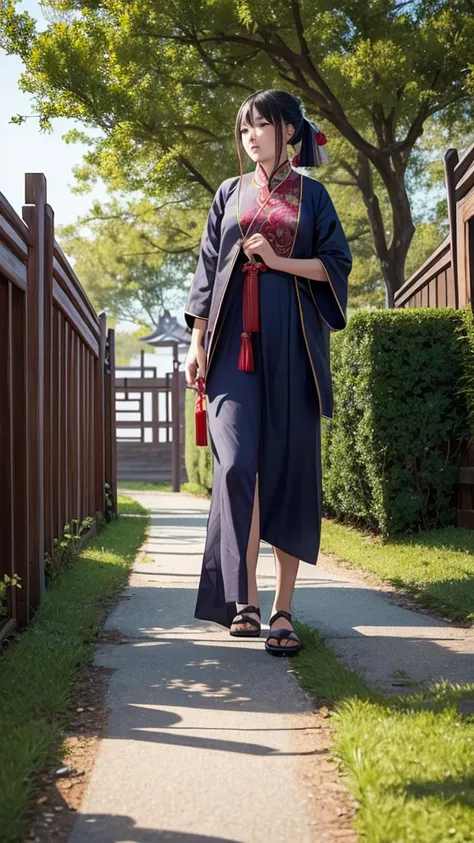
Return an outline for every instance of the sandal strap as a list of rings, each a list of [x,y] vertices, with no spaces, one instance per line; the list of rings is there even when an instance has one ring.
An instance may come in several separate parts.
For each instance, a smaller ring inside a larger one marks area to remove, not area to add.
[[[267,641],[271,638],[275,638],[279,641],[288,639],[297,641],[298,643],[302,643],[297,635],[293,630],[289,630],[282,628],[272,631],[270,631],[267,637]]]
[[[292,623],[292,619],[290,613],[284,610],[280,610],[273,614],[269,620],[269,626],[271,626],[275,620],[276,620],[281,617],[283,617],[289,621],[291,623]]]
[[[247,609],[253,611],[257,611],[255,608],[250,606],[238,613],[233,620],[231,624],[248,623],[258,629],[261,629],[261,624],[253,618],[247,615]],[[257,614],[260,614],[259,610]]]
[[[261,616],[261,612],[259,607],[255,607],[255,606],[250,605],[243,608],[242,612],[252,612],[258,614],[259,618]]]

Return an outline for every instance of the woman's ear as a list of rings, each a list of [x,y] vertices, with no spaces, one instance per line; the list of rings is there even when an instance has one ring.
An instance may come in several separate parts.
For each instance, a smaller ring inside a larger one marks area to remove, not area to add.
[[[295,133],[295,129],[293,125],[294,124],[288,123],[290,124],[286,124],[286,144],[291,143],[291,139],[294,135]]]

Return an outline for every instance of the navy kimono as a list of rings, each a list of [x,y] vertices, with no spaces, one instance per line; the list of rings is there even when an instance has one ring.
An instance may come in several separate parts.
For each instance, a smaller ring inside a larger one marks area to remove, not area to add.
[[[316,281],[269,268],[259,274],[260,331],[252,335],[255,370],[250,372],[237,369],[241,339],[243,266],[248,260],[239,242],[241,235],[237,214],[238,176],[224,180],[215,194],[201,241],[199,259],[184,309],[187,326],[192,329],[195,317],[207,319],[204,345],[207,361],[205,374],[209,441],[213,457],[213,488],[195,617],[216,622],[229,627],[237,611],[236,604],[248,602],[246,552],[251,524],[256,481],[259,493],[261,539],[303,561],[316,565],[319,550],[322,507],[320,416],[333,417],[333,398],[329,354],[329,331],[345,328],[349,273],[352,267],[352,256],[339,219],[327,189],[320,182],[299,173],[286,160],[275,175],[291,187],[286,206],[294,211],[294,235],[287,255],[296,258],[320,258],[330,280]],[[255,171],[243,175],[241,194],[252,205],[266,175],[260,163]],[[257,228],[268,240],[267,230]]]

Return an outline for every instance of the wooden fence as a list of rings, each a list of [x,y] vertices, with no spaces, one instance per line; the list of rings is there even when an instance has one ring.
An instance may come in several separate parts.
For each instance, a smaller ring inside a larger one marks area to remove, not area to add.
[[[470,302],[474,309],[474,142],[460,159],[457,150],[450,148],[444,158],[446,188],[448,205],[449,234],[426,261],[407,280],[394,297],[395,307],[463,307]],[[474,530],[474,441],[463,442],[463,451],[458,479],[457,496],[457,525]]]
[[[106,314],[96,314],[54,236],[54,214],[47,202],[45,177],[41,174],[26,174],[25,203],[21,219],[0,193],[0,461],[0,583],[16,574],[21,578],[21,588],[7,587],[8,603],[0,619],[0,638],[19,625],[25,625],[42,602],[45,588],[45,553],[51,553],[55,537],[62,538],[65,525],[73,519],[94,518],[94,524],[84,541],[95,535],[105,514],[105,482],[111,485],[112,509],[116,507],[114,332],[106,329]]]
[[[457,150],[450,148],[444,157],[445,178],[448,207],[449,234],[426,261],[410,276],[394,296],[395,307],[464,307],[469,301],[474,303],[474,142],[460,160]]]
[[[186,384],[184,372],[179,372],[175,364],[173,372],[158,378],[156,366],[144,366],[144,352],[142,352],[140,366],[118,367],[116,373],[117,474],[119,482],[135,481],[159,483],[172,483],[173,491],[179,492],[181,483],[186,482],[184,409]]]

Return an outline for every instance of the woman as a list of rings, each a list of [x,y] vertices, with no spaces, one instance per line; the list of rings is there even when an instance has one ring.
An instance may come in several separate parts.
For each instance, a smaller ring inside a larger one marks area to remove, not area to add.
[[[258,91],[243,102],[236,119],[235,134],[241,176],[225,179],[216,191],[201,240],[199,260],[185,306],[185,319],[193,334],[185,365],[187,386],[205,387],[210,445],[213,456],[213,486],[195,617],[228,626],[231,636],[260,636],[261,626],[256,574],[260,538],[273,546],[276,570],[276,590],[265,648],[271,655],[293,655],[302,647],[291,621],[291,603],[300,559],[315,566],[319,552],[322,505],[320,415],[332,417],[333,401],[329,354],[329,332],[346,326],[347,284],[352,265],[351,252],[329,193],[320,182],[298,173],[294,166],[318,166],[327,159],[322,148],[326,137],[304,116],[301,100],[286,91]],[[241,146],[256,166],[251,172],[243,174]],[[287,143],[298,153],[289,163]]]

